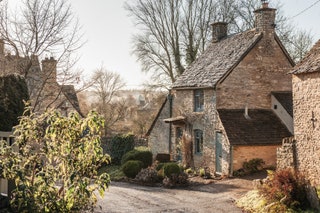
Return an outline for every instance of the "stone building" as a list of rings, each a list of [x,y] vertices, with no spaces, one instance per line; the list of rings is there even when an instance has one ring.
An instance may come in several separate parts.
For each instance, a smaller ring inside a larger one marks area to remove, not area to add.
[[[319,141],[320,135],[320,39],[313,47],[301,62],[296,65],[292,71],[293,97],[294,125],[295,149],[295,167],[300,171],[310,180],[313,185],[320,185],[320,145]]]
[[[60,110],[63,114],[67,114],[72,111],[75,111],[82,115],[79,105],[75,89],[73,85],[60,85],[57,81],[57,61],[53,57],[49,58],[46,58],[40,62],[37,56],[23,57],[17,55],[5,54],[5,45],[2,39],[0,42],[0,75],[17,74],[22,76],[26,79],[31,105],[34,107],[35,111],[42,112],[47,109],[52,108]]]
[[[281,145],[282,138],[291,136],[292,124],[287,126],[285,124],[290,122],[290,110],[286,105],[289,101],[292,88],[291,76],[287,74],[294,64],[275,32],[275,9],[269,8],[267,3],[263,3],[262,8],[255,10],[255,28],[238,34],[228,35],[227,24],[219,22],[212,25],[213,35],[212,42],[201,56],[191,64],[172,86],[170,94],[159,112],[148,133],[149,139],[149,145],[154,155],[161,153],[170,154],[172,159],[177,159],[181,157],[180,149],[181,136],[185,135],[192,140],[192,165],[196,167],[209,167],[210,172],[225,175],[232,175],[233,171],[241,168],[244,162],[254,158],[261,158],[266,162],[266,166],[276,166],[276,148]]]

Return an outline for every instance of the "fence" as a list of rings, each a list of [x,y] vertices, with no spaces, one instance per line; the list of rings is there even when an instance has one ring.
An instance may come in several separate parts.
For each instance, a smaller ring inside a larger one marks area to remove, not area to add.
[[[4,140],[5,142],[6,140],[9,145],[12,145],[14,141],[14,138],[12,132],[6,132],[0,131],[0,141]],[[0,194],[3,196],[8,196],[9,192],[8,180],[1,178],[0,179]]]

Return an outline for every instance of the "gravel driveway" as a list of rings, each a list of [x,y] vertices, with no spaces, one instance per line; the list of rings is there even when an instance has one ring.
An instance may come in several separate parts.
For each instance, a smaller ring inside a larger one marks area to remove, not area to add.
[[[133,184],[121,182],[112,182],[108,192],[105,193],[105,198],[98,200],[98,208],[94,211],[98,213],[107,212],[114,213],[137,212],[141,213],[152,212],[181,212],[200,213],[204,212],[225,213],[241,213],[242,211],[234,205],[234,200],[253,188],[251,183],[254,178],[242,179],[235,178],[233,179],[228,179],[215,181],[210,183],[206,183],[198,185],[193,184],[185,189],[168,189],[160,187],[149,187]]]

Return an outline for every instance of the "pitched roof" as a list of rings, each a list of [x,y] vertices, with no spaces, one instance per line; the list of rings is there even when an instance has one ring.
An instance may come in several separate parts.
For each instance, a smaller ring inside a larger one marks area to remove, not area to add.
[[[235,109],[237,110],[229,109],[219,109],[218,112],[220,118],[222,122],[231,145],[264,145],[281,144],[283,138],[292,136],[291,134],[285,126],[279,119],[271,110],[261,109],[250,109],[248,113],[250,118],[248,119],[245,118],[243,109]]]
[[[290,116],[293,117],[293,106],[292,91],[283,91],[279,92],[272,92],[272,94],[281,104]]]
[[[297,74],[306,73],[319,72],[320,70],[320,39],[311,49],[301,61],[294,67],[293,71],[289,72],[292,74]]]
[[[79,103],[74,86],[72,85],[62,85],[61,88],[62,92],[73,107],[82,117],[83,115],[80,109]]]
[[[191,64],[179,78],[174,82],[172,86],[173,88],[194,87],[214,87],[218,82],[223,77],[237,65],[260,39],[262,37],[262,33],[258,33],[255,29],[248,31],[230,36],[218,42],[211,43],[203,54]]]

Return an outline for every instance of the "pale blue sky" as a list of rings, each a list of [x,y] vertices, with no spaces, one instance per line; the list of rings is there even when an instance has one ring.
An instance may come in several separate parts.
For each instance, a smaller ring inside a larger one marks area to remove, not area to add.
[[[130,53],[132,48],[132,34],[136,29],[127,13],[123,7],[125,0],[70,0],[74,11],[79,18],[80,22],[83,27],[84,37],[87,41],[85,45],[79,52],[80,57],[77,67],[83,69],[89,76],[94,69],[98,68],[103,64],[108,70],[118,72],[124,79],[130,88],[135,87],[141,84],[147,79],[146,74],[141,72],[140,65],[136,62],[136,58]],[[320,4],[319,0],[284,0],[282,1],[284,11],[287,16],[291,17],[299,13],[314,3],[318,2],[315,6],[293,19],[296,26],[301,29],[309,30],[313,33],[316,40],[320,39],[320,27],[319,23],[320,17]],[[272,7],[272,0],[269,3]]]

